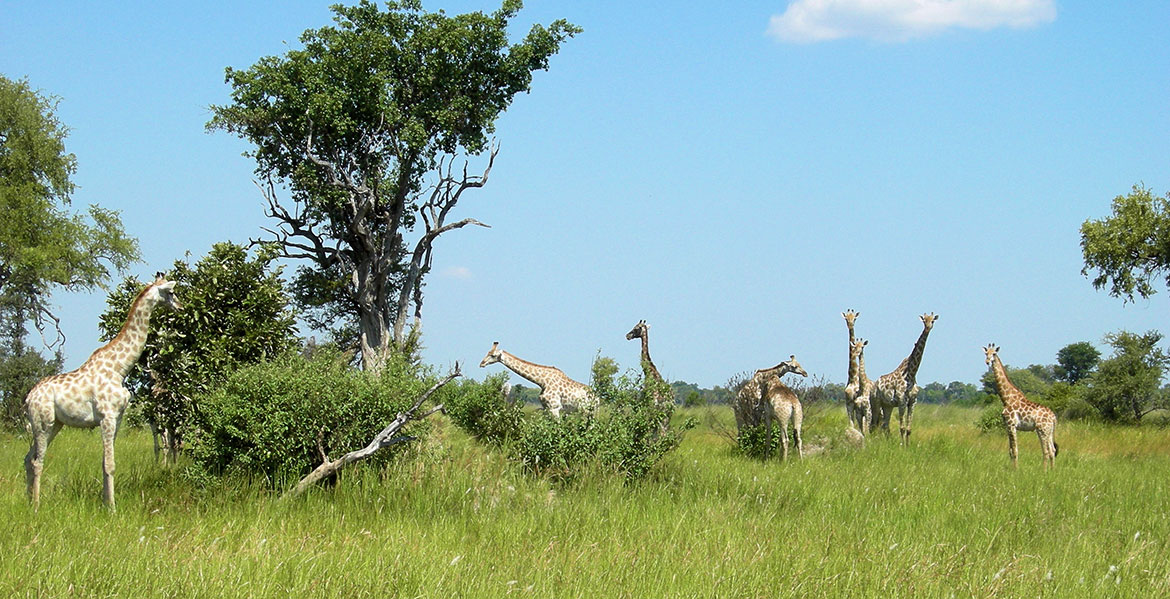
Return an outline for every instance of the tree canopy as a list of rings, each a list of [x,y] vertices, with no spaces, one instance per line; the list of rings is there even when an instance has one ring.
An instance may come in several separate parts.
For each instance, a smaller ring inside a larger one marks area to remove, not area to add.
[[[91,290],[104,284],[111,277],[110,267],[120,272],[139,259],[138,242],[125,234],[117,213],[91,204],[87,218],[69,211],[77,160],[64,146],[68,130],[55,114],[59,99],[34,91],[26,80],[14,81],[0,75],[0,214],[0,295],[22,323],[31,320],[44,336],[46,326],[52,323],[56,335],[45,343],[51,347],[65,342],[49,301],[52,289]]]
[[[1068,345],[1057,352],[1057,364],[1054,369],[1057,378],[1071,384],[1075,384],[1088,376],[1099,363],[1100,353],[1090,342],[1076,342]]]
[[[263,58],[247,70],[226,69],[226,81],[231,87],[232,104],[213,107],[208,129],[228,131],[250,142],[268,205],[268,215],[279,223],[267,232],[284,257],[307,259],[313,264],[298,273],[298,297],[327,316],[341,316],[356,325],[364,366],[376,368],[380,353],[404,344],[411,305],[416,326],[421,316],[423,278],[430,268],[434,239],[448,231],[481,222],[472,219],[447,221],[464,191],[485,185],[496,152],[494,148],[481,176],[455,167],[457,153],[476,155],[488,149],[496,118],[509,106],[515,94],[529,90],[534,71],[547,69],[550,56],[580,29],[563,20],[533,26],[522,42],[510,44],[506,28],[522,7],[520,0],[507,0],[492,14],[477,12],[454,16],[424,12],[418,0],[389,1],[385,10],[365,0],[353,7],[333,5],[335,25],[305,31],[300,38],[303,48]],[[295,206],[284,205],[277,195],[278,186],[286,187]],[[411,250],[405,236],[422,228]]]
[[[1105,339],[1114,349],[1113,355],[1099,363],[1097,370],[1089,380],[1085,398],[1106,420],[1127,420],[1140,421],[1143,416],[1162,405],[1160,389],[1161,380],[1167,366],[1170,362],[1170,354],[1157,346],[1164,336],[1155,330],[1140,334],[1125,331],[1106,335]]]
[[[1112,216],[1098,220],[1086,220],[1081,227],[1081,243],[1085,265],[1081,272],[1087,276],[1094,270],[1092,284],[1098,289],[1108,286],[1110,294],[1128,301],[1134,301],[1134,293],[1146,299],[1157,292],[1154,286],[1156,278],[1166,277],[1166,282],[1170,285],[1170,195],[1159,197],[1143,186],[1135,185],[1127,196],[1116,196],[1112,203]]]

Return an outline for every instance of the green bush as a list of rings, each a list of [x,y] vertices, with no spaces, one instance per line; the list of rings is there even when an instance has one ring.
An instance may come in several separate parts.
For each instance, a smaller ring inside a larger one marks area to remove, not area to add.
[[[690,420],[678,427],[665,426],[671,416],[673,405],[655,405],[644,390],[640,380],[622,376],[615,382],[593,388],[601,400],[601,408],[595,418],[579,413],[564,414],[558,421],[542,411],[524,411],[519,403],[508,402],[501,391],[503,377],[490,377],[484,382],[464,381],[445,390],[441,401],[455,424],[484,443],[503,448],[511,458],[521,463],[531,472],[560,480],[570,480],[589,470],[599,469],[622,474],[631,480],[643,477],[671,450],[680,443],[684,431],[695,425]]]
[[[763,459],[781,455],[781,444],[783,431],[779,428],[779,423],[775,422],[769,435],[767,425],[755,426],[744,426],[737,431],[736,446],[743,455],[757,459]],[[790,437],[790,446],[795,448],[795,431],[790,428],[788,433]]]
[[[427,374],[404,358],[390,357],[378,376],[351,369],[343,355],[333,351],[320,350],[310,359],[294,354],[266,363],[240,368],[195,402],[200,411],[200,425],[190,444],[190,453],[201,476],[240,473],[263,477],[275,486],[283,485],[287,478],[303,476],[323,461],[322,451],[332,459],[364,446],[428,387]],[[365,463],[382,463],[397,452],[388,447]],[[423,436],[427,429],[425,422],[410,425],[410,435]]]
[[[986,406],[981,412],[975,423],[976,428],[982,432],[993,432],[997,431],[1004,432],[1005,430],[1002,417],[1003,407],[999,402]]]

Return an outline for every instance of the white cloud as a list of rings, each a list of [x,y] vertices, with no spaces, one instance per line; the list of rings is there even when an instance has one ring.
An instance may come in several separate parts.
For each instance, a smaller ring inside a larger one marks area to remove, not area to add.
[[[987,30],[999,27],[1026,28],[1053,21],[1057,15],[1054,0],[794,0],[783,13],[771,17],[768,34],[784,42],[808,43],[854,37],[867,38],[882,41],[900,41],[937,34],[952,28]]]
[[[472,278],[472,273],[469,268],[462,266],[456,266],[452,267],[449,267],[443,270],[442,274],[444,277],[467,280]]]

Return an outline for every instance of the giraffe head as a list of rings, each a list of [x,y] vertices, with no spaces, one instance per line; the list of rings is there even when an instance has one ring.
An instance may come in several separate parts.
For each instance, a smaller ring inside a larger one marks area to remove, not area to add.
[[[865,347],[868,343],[868,340],[864,340],[859,338],[854,341],[850,348],[850,359],[856,359],[860,357]]]
[[[501,361],[502,350],[499,349],[498,342],[494,342],[491,348],[480,363],[480,368],[488,366],[486,365],[497,363]]]
[[[930,330],[933,326],[935,322],[939,317],[933,313],[928,313],[920,316],[926,330]]]
[[[792,373],[807,377],[807,373],[792,354],[789,361],[782,362],[775,366],[770,368],[757,370],[757,374],[774,374],[780,378],[785,374]]]
[[[644,338],[648,332],[649,325],[647,324],[645,320],[640,320],[626,336],[626,340],[632,340],[638,338]]]
[[[998,354],[999,347],[993,344],[989,344],[983,348],[985,353],[985,365],[991,366]]]
[[[860,313],[850,309],[842,313],[842,315],[846,321],[849,327],[853,327],[856,319],[860,314]]]
[[[156,279],[148,288],[145,294],[144,299],[154,305],[164,305],[171,309],[176,310],[182,309],[182,305],[177,299],[174,293],[175,281],[167,281],[162,272],[156,274]]]

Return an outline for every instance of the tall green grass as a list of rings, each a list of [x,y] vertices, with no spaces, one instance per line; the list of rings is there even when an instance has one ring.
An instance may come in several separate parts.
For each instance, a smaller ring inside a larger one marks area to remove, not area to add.
[[[1169,431],[1156,428],[1119,428],[1063,422],[1057,432],[1061,450],[1055,471],[1043,472],[1036,438],[1021,435],[1020,466],[1011,470],[1003,435],[977,433],[972,424],[979,410],[923,406],[918,410],[910,447],[877,433],[864,448],[841,442],[844,417],[835,410],[812,414],[805,428],[806,460],[750,460],[735,453],[726,432],[734,429],[729,409],[691,410],[701,423],[647,480],[629,485],[621,476],[583,476],[566,486],[526,475],[519,466],[441,423],[425,445],[382,471],[355,468],[332,489],[319,489],[302,498],[284,502],[262,485],[236,480],[204,490],[153,461],[148,433],[129,429],[118,441],[117,513],[107,513],[100,501],[100,443],[96,433],[66,430],[48,450],[41,509],[34,514],[24,498],[24,435],[0,436],[0,596],[303,597],[493,597],[507,595],[543,597],[966,597],[970,596],[1149,597],[1170,595]]]

